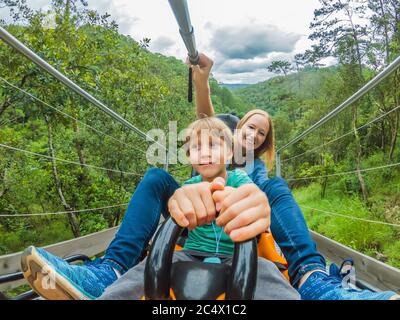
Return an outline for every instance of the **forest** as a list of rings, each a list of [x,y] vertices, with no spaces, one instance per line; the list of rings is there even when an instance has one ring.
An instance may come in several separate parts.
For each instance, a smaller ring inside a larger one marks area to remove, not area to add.
[[[287,180],[304,212],[310,228],[355,249],[396,267],[400,267],[400,150],[399,133],[400,111],[400,71],[397,70],[373,90],[315,131],[287,149],[282,151],[282,176]],[[341,1],[320,1],[321,7],[315,11],[313,20],[310,24],[311,33],[309,38],[315,41],[314,45],[304,53],[296,55],[293,61],[276,60],[266,67],[277,76],[261,83],[234,90],[235,94],[254,106],[268,111],[273,117],[277,149],[297,136],[342,103],[373,78],[400,55],[400,2],[374,0],[353,2]],[[336,57],[337,64],[326,67],[323,63],[325,57]]]
[[[74,93],[2,42],[0,50],[0,212],[5,217],[0,217],[0,255],[16,252],[31,244],[41,246],[77,237],[118,225],[121,221],[127,203],[138,182],[148,167],[145,153],[148,143],[132,131],[113,121],[88,102]],[[49,25],[49,13],[31,10],[23,1],[0,1],[0,6],[10,8],[15,23],[7,25],[2,24],[9,32],[80,86],[144,132],[153,128],[168,129],[168,119],[176,120],[181,130],[195,119],[194,105],[187,102],[187,66],[177,59],[148,52],[149,38],[139,42],[119,34],[117,25],[108,15],[102,16],[86,7],[76,5],[71,1],[53,1],[51,15],[56,16]],[[220,112],[243,112],[244,104],[227,89],[219,86],[216,80],[212,79],[211,83],[213,103]],[[190,172],[188,168],[174,172],[177,178],[186,179]],[[35,215],[35,213],[68,212],[60,215]],[[74,213],[89,208],[105,208],[101,210]],[[14,148],[26,150],[31,153],[18,151]],[[14,214],[29,215],[19,217]]]
[[[42,246],[116,226],[121,222],[127,202],[148,166],[144,153],[149,143],[111,119],[6,45],[0,43],[0,215],[0,255],[19,251],[32,244]],[[310,228],[342,243],[396,267],[400,267],[400,196],[400,143],[398,138],[400,119],[400,71],[398,70],[377,87],[326,124],[282,153],[282,175],[287,180],[303,210]],[[0,0],[1,10],[9,10],[14,22],[2,26],[77,84],[145,132],[155,127],[166,130],[170,119],[176,120],[180,130],[194,119],[194,105],[187,102],[187,67],[181,60],[148,51],[151,39],[135,40],[118,32],[118,24],[108,15],[101,15],[78,1],[53,0],[50,12],[31,10],[23,0]],[[277,148],[287,143],[344,101],[400,55],[400,3],[396,0],[377,0],[355,1],[341,0],[321,1],[310,24],[312,47],[289,61],[278,60],[264,67],[277,75],[263,82],[230,90],[211,78],[212,101],[218,114],[228,112],[241,116],[255,107],[267,110],[273,118]],[[189,176],[189,167],[171,165],[170,170],[181,181]],[[323,65],[326,57],[337,58],[334,66]],[[67,212],[65,214],[35,215],[35,213]],[[91,208],[103,208],[98,210],[75,212]]]

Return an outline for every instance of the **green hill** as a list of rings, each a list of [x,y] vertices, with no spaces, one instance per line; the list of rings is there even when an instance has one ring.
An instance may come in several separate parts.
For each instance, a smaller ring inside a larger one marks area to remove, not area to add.
[[[252,84],[242,84],[244,83],[234,84],[220,83],[219,82],[220,86],[225,87],[233,91],[236,90],[243,88],[245,88],[251,85]]]
[[[313,98],[317,96],[325,80],[335,73],[336,69],[334,66],[329,68],[317,69],[310,68],[287,76],[278,76],[265,81],[253,85],[249,85],[244,88],[240,88],[234,91],[235,95],[239,96],[244,101],[254,106],[254,107],[266,110],[273,115],[285,105],[288,99],[293,99],[293,96],[302,100]]]

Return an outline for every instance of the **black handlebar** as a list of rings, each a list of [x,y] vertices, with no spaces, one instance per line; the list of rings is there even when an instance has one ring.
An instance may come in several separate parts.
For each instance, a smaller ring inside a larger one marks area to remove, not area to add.
[[[169,299],[171,283],[171,278],[172,258],[177,240],[184,229],[176,224],[170,216],[164,223],[157,233],[150,249],[145,266],[144,289],[146,299],[158,300],[163,299]],[[239,243],[235,243],[235,247],[232,265],[226,293],[226,299],[231,300],[249,300],[253,298],[256,285],[257,271],[257,243],[255,238],[247,241]]]

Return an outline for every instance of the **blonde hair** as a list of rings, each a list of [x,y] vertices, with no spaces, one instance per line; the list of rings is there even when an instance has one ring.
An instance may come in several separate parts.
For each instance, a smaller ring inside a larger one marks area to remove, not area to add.
[[[272,170],[274,164],[275,156],[275,143],[273,126],[271,117],[266,111],[259,109],[254,109],[245,114],[245,115],[239,122],[236,129],[240,130],[249,119],[253,116],[258,114],[259,115],[266,117],[269,125],[269,130],[264,141],[261,146],[254,150],[254,154],[255,158],[261,158],[265,153],[265,159],[269,170]]]
[[[185,137],[185,143],[184,147],[186,148],[186,154],[189,155],[189,145],[191,138],[195,135],[197,136],[203,130],[209,130],[209,135],[217,137],[222,139],[232,151],[233,136],[232,132],[226,124],[221,120],[215,117],[205,117],[195,121],[190,124],[186,130]]]

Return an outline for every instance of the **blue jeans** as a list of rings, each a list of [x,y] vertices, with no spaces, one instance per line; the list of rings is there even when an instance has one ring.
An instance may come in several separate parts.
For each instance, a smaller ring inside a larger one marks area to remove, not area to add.
[[[115,237],[107,249],[103,261],[109,264],[123,274],[138,263],[143,251],[155,232],[158,225],[161,213],[168,216],[167,204],[168,200],[179,186],[173,177],[164,170],[156,168],[150,168],[146,173],[141,181],[137,186],[126,211],[123,220]]]
[[[315,242],[312,239],[302,212],[294,198],[285,180],[275,176],[274,178],[266,180],[258,187],[267,195],[271,209],[271,231],[276,242],[282,251],[287,261],[289,266],[288,270],[292,285],[296,286],[304,274],[310,271],[318,269],[325,270],[326,262],[323,256],[317,251]]]
[[[172,176],[162,169],[153,168],[148,170],[133,194],[121,225],[114,239],[106,251],[104,261],[110,264],[122,274],[138,263],[144,249],[156,230],[161,213],[167,215],[167,202],[179,185]],[[263,181],[259,187],[267,195],[271,208],[271,230],[276,241],[288,261],[290,278],[293,285],[296,285],[301,278],[306,272],[317,269],[324,269],[326,264],[324,258],[317,252],[315,244],[312,240],[302,213],[285,181],[279,177]]]

